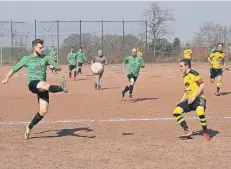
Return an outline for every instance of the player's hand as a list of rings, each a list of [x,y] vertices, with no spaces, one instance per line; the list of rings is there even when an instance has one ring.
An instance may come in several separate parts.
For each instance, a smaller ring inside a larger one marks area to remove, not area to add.
[[[8,83],[8,80],[10,79],[6,78],[3,80],[2,79],[2,84],[4,84]]]
[[[195,98],[196,97],[192,97],[192,98],[188,100],[188,104],[192,104],[194,102]]]

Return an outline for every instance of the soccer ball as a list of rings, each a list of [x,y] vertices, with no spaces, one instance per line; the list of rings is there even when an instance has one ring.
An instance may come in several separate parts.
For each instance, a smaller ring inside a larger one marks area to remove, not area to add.
[[[93,63],[91,66],[91,70],[94,75],[98,75],[102,73],[104,70],[103,64],[99,63]]]

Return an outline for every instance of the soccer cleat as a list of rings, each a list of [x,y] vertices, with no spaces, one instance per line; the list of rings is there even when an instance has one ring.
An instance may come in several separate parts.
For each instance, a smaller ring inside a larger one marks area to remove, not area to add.
[[[184,138],[188,139],[191,138],[192,134],[193,134],[191,130],[189,129],[183,131],[186,133],[178,138]]]
[[[98,90],[101,90],[101,85],[98,85]]]
[[[125,94],[126,93],[122,92],[122,98],[124,98]]]
[[[97,90],[97,88],[98,88],[96,83],[94,83],[95,90]]]
[[[24,134],[24,137],[26,140],[29,139],[30,131],[31,131],[28,126],[30,125],[27,125],[26,128],[26,130]]]
[[[204,140],[207,141],[211,140],[210,139],[210,137],[207,131],[204,131],[202,135]]]
[[[217,92],[214,94],[217,96],[221,96],[221,93]]]
[[[129,95],[129,99],[132,99],[133,98],[131,94]]]
[[[63,80],[62,79],[60,87],[62,88],[64,92],[68,92],[67,85],[66,86],[66,82],[67,81]]]

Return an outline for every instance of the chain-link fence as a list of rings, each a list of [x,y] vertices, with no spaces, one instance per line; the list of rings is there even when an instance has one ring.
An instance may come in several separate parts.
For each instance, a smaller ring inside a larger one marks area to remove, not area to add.
[[[49,50],[51,46],[54,46],[57,51],[59,64],[67,64],[67,55],[71,47],[73,47],[76,52],[81,45],[88,59],[97,54],[97,49],[103,49],[104,53],[112,64],[130,54],[133,47],[138,47],[143,53],[147,53],[147,32],[147,21],[80,21],[39,21],[35,20],[33,23],[23,22],[17,22],[10,20],[12,21],[0,21],[0,40],[2,65],[14,64],[20,58],[23,56],[31,53],[31,43],[34,38],[42,38],[45,42],[45,47]]]

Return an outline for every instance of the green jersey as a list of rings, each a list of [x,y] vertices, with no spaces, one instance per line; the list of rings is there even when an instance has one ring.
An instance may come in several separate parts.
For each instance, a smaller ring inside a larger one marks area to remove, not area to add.
[[[77,51],[77,61],[81,63],[85,63],[83,62],[86,61],[86,58],[84,53],[79,51],[78,53]]]
[[[53,59],[56,61],[57,61],[57,52],[54,50],[50,50],[48,55]]]
[[[132,74],[136,77],[138,77],[140,71],[140,67],[144,66],[145,65],[144,62],[143,58],[140,56],[130,56],[126,57],[122,64],[125,69],[126,65],[128,65],[128,75],[131,74]]]
[[[58,65],[54,62],[54,60],[50,58],[50,57],[46,55],[38,56],[30,55],[32,56],[24,56],[14,67],[13,65],[13,70],[14,72],[18,72],[21,68],[25,67],[27,72],[27,80],[28,84],[33,80],[47,81],[46,80],[46,74],[47,66],[50,65],[51,65],[55,67]]]
[[[68,60],[71,65],[76,65],[77,59],[77,54],[73,52],[69,52],[68,55]]]

